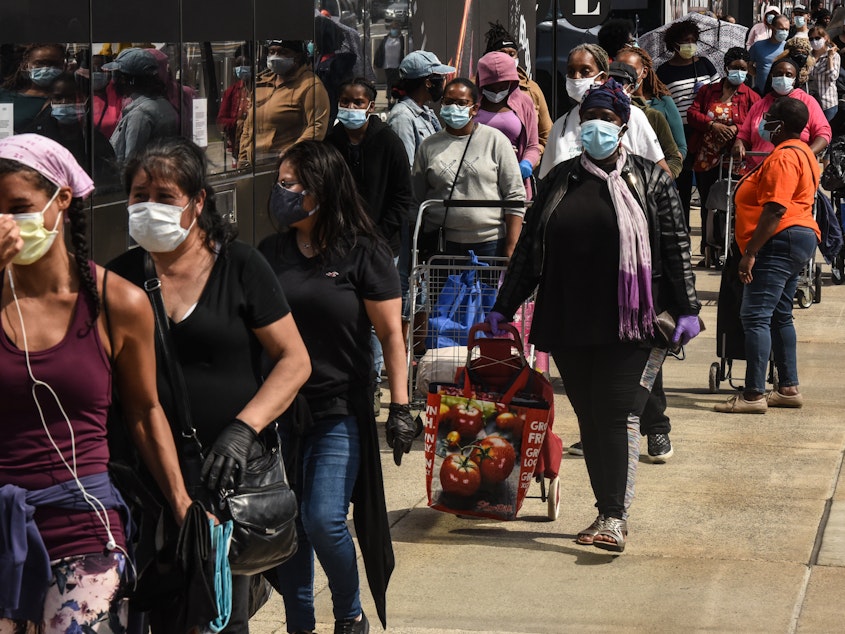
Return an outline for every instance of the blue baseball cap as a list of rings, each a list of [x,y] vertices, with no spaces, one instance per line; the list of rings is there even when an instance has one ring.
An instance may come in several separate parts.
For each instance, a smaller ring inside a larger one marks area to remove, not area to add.
[[[120,52],[120,53],[114,61],[107,63],[102,66],[102,70],[111,71],[116,70],[128,75],[139,76],[147,75],[152,76],[158,74],[158,63],[154,55],[149,49],[135,48],[127,48]]]
[[[434,74],[444,75],[455,72],[455,68],[441,63],[435,54],[431,52],[420,50],[408,54],[401,62],[399,67],[400,77],[411,79],[427,77]]]

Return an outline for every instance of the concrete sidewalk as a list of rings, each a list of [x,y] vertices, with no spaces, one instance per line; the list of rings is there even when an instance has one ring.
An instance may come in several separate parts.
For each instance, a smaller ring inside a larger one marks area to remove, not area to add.
[[[713,412],[713,404],[728,397],[730,388],[723,384],[720,394],[708,393],[708,369],[715,355],[717,272],[696,270],[707,330],[687,347],[687,361],[668,360],[664,366],[675,455],[663,466],[640,461],[627,550],[620,556],[574,543],[574,535],[593,520],[595,511],[583,459],[565,455],[561,468],[561,511],[558,521],[547,520],[545,502],[527,498],[517,521],[464,520],[426,507],[422,440],[397,469],[386,446],[382,456],[397,565],[388,592],[389,631],[398,634],[600,632],[845,632],[845,485],[838,486],[845,447],[841,366],[845,356],[845,287],[832,286],[826,266],[822,302],[804,310],[795,307],[800,375],[806,404],[802,410],[771,410],[765,415],[726,415]],[[254,634],[285,632],[283,605],[277,595],[250,622]],[[567,445],[578,439],[574,414],[557,381],[555,430]],[[317,602],[318,633],[333,632],[330,593],[319,576]],[[362,599],[374,632],[380,631],[361,565]],[[745,363],[737,362],[735,374],[742,383]],[[539,485],[533,484],[529,495],[539,495]]]

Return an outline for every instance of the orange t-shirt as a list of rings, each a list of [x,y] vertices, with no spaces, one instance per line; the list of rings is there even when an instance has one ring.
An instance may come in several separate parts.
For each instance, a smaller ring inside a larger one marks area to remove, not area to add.
[[[792,226],[802,226],[812,229],[820,241],[821,233],[812,213],[815,196],[820,176],[819,165],[811,149],[804,141],[790,140],[778,145],[757,170],[751,173],[738,184],[735,197],[736,221],[736,240],[743,254],[758,224],[764,204],[772,202],[787,208],[777,228],[776,234]]]

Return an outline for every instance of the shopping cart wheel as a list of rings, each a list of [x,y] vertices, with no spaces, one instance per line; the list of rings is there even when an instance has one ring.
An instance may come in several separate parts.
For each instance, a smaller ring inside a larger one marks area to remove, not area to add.
[[[845,280],[845,257],[841,251],[834,258],[831,269],[831,280],[834,285],[841,285]]]
[[[553,521],[557,519],[559,515],[560,497],[560,484],[559,477],[557,475],[549,481],[548,496],[547,495],[548,515],[549,519]]]
[[[820,303],[822,295],[822,279],[821,281],[822,268],[820,264],[815,264],[815,271],[813,281],[813,303]]]
[[[718,392],[719,387],[720,383],[720,371],[721,367],[719,362],[713,362],[710,367],[709,372],[709,392],[714,394]]]
[[[813,301],[813,296],[805,289],[797,289],[795,298],[800,308],[804,309],[811,308]]]

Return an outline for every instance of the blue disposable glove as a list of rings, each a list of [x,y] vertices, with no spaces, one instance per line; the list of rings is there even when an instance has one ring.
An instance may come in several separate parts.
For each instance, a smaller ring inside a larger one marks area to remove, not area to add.
[[[494,337],[503,337],[507,335],[507,331],[502,330],[499,328],[499,324],[508,321],[502,313],[491,311],[486,315],[485,322],[490,325],[491,333]]]
[[[686,345],[692,339],[702,332],[698,315],[682,315],[678,317],[672,339],[673,344]]]
[[[529,178],[533,173],[533,165],[528,160],[524,159],[518,163],[519,164],[521,175],[523,180]]]

